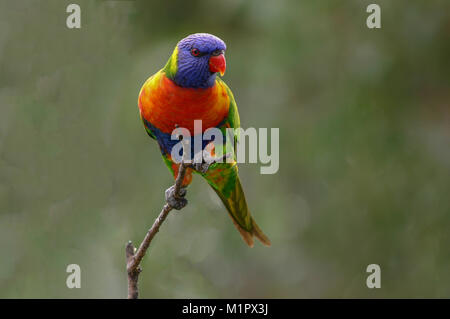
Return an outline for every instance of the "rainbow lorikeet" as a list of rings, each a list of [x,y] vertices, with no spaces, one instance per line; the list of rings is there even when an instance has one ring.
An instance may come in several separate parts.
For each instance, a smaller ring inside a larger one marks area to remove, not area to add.
[[[172,131],[179,127],[188,129],[193,140],[195,134],[200,134],[209,128],[215,127],[223,131],[227,128],[238,128],[240,124],[237,106],[231,90],[216,74],[224,74],[226,67],[225,53],[226,47],[225,43],[216,36],[204,32],[190,35],[179,41],[165,67],[148,79],[141,88],[138,100],[140,115],[148,135],[158,142],[164,160],[170,171],[177,177],[179,165],[172,157],[172,149],[179,141],[171,139]],[[188,168],[182,186],[186,186],[192,181],[192,172],[202,175],[218,195],[224,204],[235,225],[245,242],[252,248],[254,235],[265,245],[270,246],[270,241],[258,226],[250,214],[239,178],[236,160],[236,154],[233,154],[233,160],[222,163],[211,163],[201,169]],[[166,198],[171,206],[180,210],[188,202],[183,198],[177,199],[170,195],[169,189],[166,193]],[[194,120],[202,120],[202,132],[194,131]],[[203,149],[208,143],[202,143]]]

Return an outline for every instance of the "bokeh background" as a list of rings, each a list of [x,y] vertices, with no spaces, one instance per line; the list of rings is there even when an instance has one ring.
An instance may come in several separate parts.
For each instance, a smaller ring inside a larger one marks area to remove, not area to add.
[[[164,204],[163,192],[173,181],[161,159],[157,145],[146,134],[138,116],[137,97],[142,83],[165,64],[177,41],[193,32],[210,32],[227,41],[227,71],[224,78],[234,92],[240,110],[242,127],[280,127],[280,169],[276,175],[260,175],[260,165],[248,164],[239,166],[242,180],[254,217],[274,243],[270,249],[258,244],[251,250],[244,244],[219,201],[203,180],[195,179],[188,192],[189,206],[179,213],[171,213],[146,255],[140,280],[141,298],[285,298],[450,297],[450,11],[450,1],[376,1],[382,8],[382,29],[370,31],[366,26],[366,6],[374,1],[261,1],[257,0],[205,1],[122,1],[0,0],[0,298],[126,298],[125,245],[129,239],[138,244]],[[66,28],[66,6],[73,1],[81,6],[82,29]],[[66,265],[74,263],[81,265],[81,289],[66,288]],[[366,288],[367,264],[380,264],[382,289]]]

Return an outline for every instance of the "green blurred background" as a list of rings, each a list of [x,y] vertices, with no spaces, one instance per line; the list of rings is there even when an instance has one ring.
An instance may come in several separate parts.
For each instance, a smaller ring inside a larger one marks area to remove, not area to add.
[[[244,244],[218,200],[205,182],[196,177],[188,192],[189,205],[181,213],[171,213],[146,255],[140,280],[142,298],[374,297],[450,297],[450,35],[450,1],[376,1],[381,7],[382,29],[372,31],[366,27],[366,5],[375,1],[246,1],[20,1],[0,0],[0,298],[126,298],[125,245],[129,238],[138,244],[164,204],[163,192],[173,181],[161,159],[157,145],[146,134],[138,116],[137,97],[142,83],[165,64],[177,41],[193,32],[210,32],[227,41],[227,73],[224,78],[233,91],[239,107],[242,127],[280,127],[280,171],[274,175],[260,175],[260,165],[246,164],[239,168],[253,216],[274,243],[270,249],[258,244],[251,250]],[[81,6],[82,29],[66,28],[66,6],[73,2]],[[66,265],[74,263],[81,265],[81,289],[66,288]],[[366,266],[373,263],[381,265],[381,289],[366,288]]]

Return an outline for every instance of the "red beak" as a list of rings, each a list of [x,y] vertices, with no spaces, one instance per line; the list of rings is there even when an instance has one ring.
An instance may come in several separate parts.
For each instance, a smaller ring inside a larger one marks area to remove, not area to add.
[[[217,55],[212,55],[209,60],[209,68],[212,73],[214,73],[218,72],[223,76],[225,72],[226,68],[226,62],[225,57],[223,53],[221,53]]]

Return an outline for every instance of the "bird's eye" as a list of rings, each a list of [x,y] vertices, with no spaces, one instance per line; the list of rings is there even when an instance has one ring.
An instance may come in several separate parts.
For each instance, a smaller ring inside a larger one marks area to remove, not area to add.
[[[191,54],[196,57],[198,57],[200,55],[200,51],[196,48],[192,48],[191,50]]]

